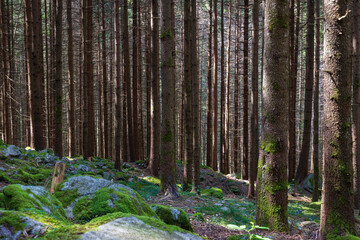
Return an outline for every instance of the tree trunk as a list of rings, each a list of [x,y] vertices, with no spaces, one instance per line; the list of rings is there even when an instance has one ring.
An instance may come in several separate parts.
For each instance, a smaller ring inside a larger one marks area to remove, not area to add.
[[[325,27],[324,36],[324,127],[324,161],[323,190],[320,229],[320,239],[331,239],[349,234],[357,235],[353,208],[354,204],[353,191],[353,181],[352,176],[353,172],[351,150],[352,152],[351,133],[351,96],[352,92],[351,81],[351,17],[350,1],[341,0],[330,1],[326,0],[324,4]]]
[[[149,166],[151,173],[155,176],[159,176],[160,150],[160,133],[161,129],[160,106],[160,83],[159,60],[159,9],[158,0],[152,0],[152,16],[153,20],[152,37],[152,100],[153,106],[152,115],[153,119],[152,124],[152,132],[151,147],[150,162]]]
[[[194,122],[193,126],[194,140],[194,158],[193,167],[192,192],[200,193],[200,176],[201,154],[201,121],[200,110],[201,112],[200,103],[200,83],[199,78],[198,55],[198,50],[197,37],[198,33],[197,12],[196,0],[191,0],[191,37],[190,41],[191,55],[191,68],[193,95],[193,111],[194,115],[193,118]]]
[[[102,99],[103,119],[103,134],[104,138],[103,145],[104,157],[109,157],[109,139],[110,135],[109,130],[109,123],[108,102],[108,93],[109,89],[108,85],[107,66],[107,56],[106,35],[106,29],[105,18],[106,20],[105,11],[105,1],[101,0],[101,28],[102,50],[102,87],[103,101]]]
[[[310,148],[311,127],[312,107],[313,79],[314,81],[314,0],[307,0],[307,29],[306,40],[307,44],[306,55],[306,63],[305,96],[304,119],[304,126],[303,131],[302,146],[299,160],[299,164],[295,180],[299,183],[304,180],[308,173],[309,152]]]
[[[207,93],[207,166],[213,167],[213,137],[214,139],[213,132],[213,124],[213,92],[212,71],[212,60],[213,56],[212,51],[212,12],[213,12],[212,8],[212,4],[213,0],[209,0],[209,25],[208,46],[208,63],[207,78],[208,82]]]
[[[213,46],[213,62],[214,60],[213,67],[213,119],[213,125],[212,152],[213,150],[212,157],[212,167],[214,171],[218,171],[218,167],[217,154],[218,154],[217,147],[218,149],[217,142],[217,138],[218,132],[217,134],[218,118],[218,98],[217,94],[218,84],[218,24],[217,17],[218,19],[217,11],[218,1],[214,0],[214,8],[213,6],[214,15]]]
[[[353,65],[352,69],[353,79],[353,98],[352,115],[353,123],[352,127],[353,141],[353,148],[352,152],[353,154],[354,176],[354,208],[358,211],[360,207],[360,1],[356,0],[353,3],[353,41]]]
[[[193,132],[193,104],[192,73],[191,69],[192,65],[191,60],[191,35],[191,30],[194,26],[191,25],[191,5],[190,0],[185,0],[184,3],[184,64],[184,86],[185,96],[184,100],[185,112],[185,151],[184,168],[183,187],[184,191],[187,191],[192,180],[192,170],[194,157],[193,154],[194,143]]]
[[[133,23],[133,64],[132,66],[133,70],[132,79],[133,77],[132,86],[132,97],[133,103],[132,101],[133,106],[132,111],[133,111],[132,115],[133,131],[133,141],[132,146],[134,155],[131,157],[130,161],[135,161],[139,160],[139,139],[138,124],[140,124],[138,121],[138,84],[139,80],[138,73],[138,61],[139,63],[138,55],[139,57],[138,50],[139,45],[138,26],[138,0],[133,0],[133,7],[132,5],[133,13],[133,17],[132,15]]]
[[[63,151],[62,136],[63,132],[62,125],[62,98],[63,100],[62,93],[62,46],[62,22],[63,2],[58,0],[55,1],[55,9],[56,13],[55,18],[55,55],[56,60],[55,75],[55,92],[56,104],[55,117],[56,121],[55,128],[54,151],[55,155],[59,156],[60,158],[63,157]]]
[[[174,34],[172,22],[174,11],[174,4],[168,0],[161,0],[161,58],[161,69],[162,91],[162,104],[161,137],[161,174],[160,193],[170,198],[180,197],[179,196],[176,186],[176,169],[175,157],[176,153],[175,144],[175,111],[174,113],[175,105],[175,60],[173,57],[175,54],[175,49]]]
[[[115,138],[115,168],[119,170],[121,167],[121,143],[120,145],[121,139],[120,133],[121,119],[121,103],[120,105],[121,97],[121,91],[120,87],[121,83],[121,71],[120,64],[121,66],[120,53],[121,50],[120,45],[120,33],[119,10],[119,1],[121,0],[115,0],[115,20],[114,24],[115,42],[115,81],[116,85],[115,108],[116,117]]]
[[[226,134],[225,127],[226,129],[226,124],[225,117],[226,119],[225,100],[225,91],[226,93],[225,85],[226,87],[225,80],[225,45],[224,24],[224,0],[221,0],[221,28],[220,26],[221,33],[221,37],[220,62],[221,80],[220,78],[221,84],[221,91],[220,96],[221,100],[220,109],[221,107],[220,114],[220,130],[221,128],[220,135],[220,172],[224,174],[227,174],[226,169],[228,168],[225,166],[226,158],[225,146],[226,142]]]
[[[75,79],[74,78],[74,61],[73,38],[73,34],[72,15],[72,11],[71,0],[67,0],[66,3],[67,8],[68,38],[68,72],[69,94],[69,104],[68,106],[69,112],[69,156],[71,157],[75,155],[76,151],[75,138],[76,137],[75,130],[75,104],[74,83]]]
[[[126,103],[127,107],[127,111],[123,113],[127,120],[128,138],[129,147],[130,155],[130,159],[133,159],[134,154],[133,149],[134,151],[134,144],[133,146],[134,141],[133,128],[132,113],[131,96],[131,87],[130,64],[129,42],[128,23],[128,0],[124,0],[122,14],[122,35],[123,65],[124,71],[123,75],[124,87],[126,86],[126,99],[124,99],[124,104]],[[127,158],[123,160],[128,160]]]
[[[259,30],[259,0],[254,0],[252,10],[253,13],[252,18],[253,25],[252,38],[252,84],[251,101],[252,105],[251,110],[251,138],[250,159],[249,186],[248,197],[254,197],[254,183],[256,180],[257,172],[257,168],[259,153],[259,130],[258,107],[258,63],[258,52]]]
[[[249,113],[248,104],[248,50],[249,52],[248,45],[248,36],[249,14],[249,2],[248,0],[244,0],[244,37],[243,60],[243,76],[244,80],[243,93],[243,153],[242,178],[246,180],[248,179],[249,163],[248,155],[249,151],[248,130],[248,111]]]
[[[263,108],[264,114],[262,126],[261,152],[258,169],[257,190],[256,223],[263,226],[269,226],[272,230],[288,232],[289,228],[288,223],[287,198],[287,183],[288,125],[288,76],[289,47],[288,43],[289,25],[289,21],[288,2],[280,0],[266,1],[265,18],[265,41],[264,66],[263,99]]]
[[[25,28],[26,34],[26,40],[27,48],[26,46],[28,67],[28,81],[30,90],[29,95],[30,124],[31,146],[38,150],[44,149],[46,147],[45,142],[45,130],[44,106],[44,77],[43,54],[42,34],[41,9],[41,4],[40,0],[31,0],[33,1],[25,0],[25,18],[26,24]]]
[[[314,111],[313,122],[313,154],[312,158],[314,175],[313,186],[312,201],[314,202],[318,201],[319,195],[319,91],[320,69],[320,0],[316,0],[316,8],[315,12],[316,14],[315,43],[316,43],[315,48],[315,63],[314,67],[315,72],[314,81],[314,98],[313,107]]]

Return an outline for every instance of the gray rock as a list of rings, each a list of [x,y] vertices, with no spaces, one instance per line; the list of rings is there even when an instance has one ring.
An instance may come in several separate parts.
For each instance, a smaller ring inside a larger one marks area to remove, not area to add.
[[[311,233],[318,229],[320,226],[319,224],[313,221],[303,221],[298,224],[300,229],[306,233],[307,234]]]
[[[100,226],[96,231],[91,231],[85,233],[79,238],[85,240],[116,240],[137,240],[141,239],[154,240],[160,240],[158,239],[167,240],[201,240],[201,238],[193,234],[175,231],[171,233],[157,228],[152,226],[148,225],[142,221],[133,216],[131,217],[120,218],[113,221]]]
[[[108,180],[111,180],[112,178],[112,174],[109,172],[103,172],[103,177]]]
[[[78,168],[76,168],[80,171],[87,172],[89,172],[93,170],[88,166],[82,164],[78,165]]]
[[[23,229],[16,231],[13,233],[11,227],[6,225],[0,225],[0,239],[13,240],[19,239],[21,236],[23,231],[26,230],[27,234],[31,236],[33,236],[41,234],[45,231],[45,227],[44,224],[37,221],[29,218],[25,216],[20,216],[21,222],[25,224],[23,228]],[[0,213],[1,215],[1,210]]]
[[[106,163],[100,162],[96,162],[95,165],[96,167],[100,168],[106,165],[104,164]]]
[[[54,156],[47,153],[46,154],[44,158],[44,162],[47,163],[54,163],[55,161],[55,157]]]
[[[4,148],[3,153],[6,157],[11,158],[19,157],[21,154],[21,153],[18,147],[14,145],[12,145],[8,146],[5,150]]]

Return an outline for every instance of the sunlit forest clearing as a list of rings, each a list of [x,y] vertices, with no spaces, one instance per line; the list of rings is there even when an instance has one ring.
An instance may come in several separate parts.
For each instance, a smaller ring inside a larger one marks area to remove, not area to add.
[[[360,21],[360,3],[356,0],[150,0],[0,0],[0,239],[77,239],[96,240],[221,239],[226,240],[249,239],[360,239]]]

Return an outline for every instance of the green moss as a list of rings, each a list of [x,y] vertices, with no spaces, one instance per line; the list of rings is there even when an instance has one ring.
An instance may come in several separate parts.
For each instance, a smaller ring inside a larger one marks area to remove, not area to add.
[[[275,138],[275,137],[268,135],[266,135],[262,141],[261,144],[261,148],[264,152],[273,154],[279,152],[280,148],[278,141]]]
[[[29,168],[28,170],[29,172],[26,171],[25,168],[20,168],[22,169],[19,169],[17,174],[13,175],[13,178],[17,179],[25,183],[30,184],[36,184],[40,182],[43,182],[52,175],[52,170],[50,169],[44,169],[38,168],[40,169],[33,168]]]
[[[130,195],[126,189],[119,188],[119,192],[109,188],[102,188],[97,191],[92,198],[85,196],[78,200],[75,204],[73,209],[74,219],[75,222],[83,223],[100,216],[105,215],[109,213],[118,212],[129,213],[137,215],[156,216],[153,210],[149,207],[138,193],[136,193],[136,198]]]
[[[28,193],[22,189],[21,188],[20,186],[16,185],[9,185],[3,189],[3,191],[7,208],[8,209],[15,210],[19,210],[40,207],[39,203],[35,201],[32,197],[30,197]]]
[[[150,206],[155,210],[155,212],[159,217],[162,220],[167,224],[175,225],[180,227],[186,230],[193,231],[188,217],[184,210],[178,208],[155,204]]]
[[[207,189],[205,189],[201,190],[201,194],[206,196],[210,196],[215,197],[221,199],[223,198],[223,191],[221,189],[212,187],[213,188]]]
[[[289,24],[289,19],[287,15],[275,14],[277,15],[271,16],[270,15],[269,27],[269,31],[272,32],[274,28],[288,28]]]
[[[170,28],[168,31],[165,31],[161,33],[160,38],[161,39],[162,39],[168,36],[169,37],[171,38],[172,36],[172,32]]]
[[[273,85],[272,83],[274,90],[278,91],[276,90],[279,90],[279,84],[277,82],[273,82]]]
[[[172,131],[169,120],[166,120],[166,126],[165,131],[161,136],[162,142],[165,143],[169,143],[171,142],[173,138],[172,133]]]
[[[145,180],[151,183],[158,185],[160,185],[160,179],[157,178],[152,176],[147,176],[143,178]]]
[[[18,185],[9,185],[3,189],[4,196],[5,200],[5,204],[7,209],[19,211],[27,211],[31,209],[36,209],[43,210],[42,205],[50,209],[51,213],[56,217],[63,220],[67,218],[64,210],[60,201],[53,196],[49,194],[48,196],[42,196],[32,193],[30,189],[24,190]],[[29,195],[32,194],[32,196]]]
[[[61,201],[63,205],[64,209],[65,208],[70,205],[73,201],[79,197],[78,191],[77,189],[69,190],[61,190],[63,186],[62,184],[59,184],[56,188],[54,193],[55,197]]]
[[[4,172],[0,172],[0,181],[2,182],[13,183],[13,180]]]
[[[288,185],[287,181],[282,181],[272,184],[267,184],[266,186],[266,190],[271,194],[275,194],[275,192],[279,191],[283,191],[288,189]]]
[[[22,214],[12,211],[1,211],[0,214],[0,226],[3,225],[10,227],[13,229],[12,234],[16,231],[22,230],[26,225],[24,224],[22,219],[21,218]]]
[[[0,208],[5,208],[5,198],[3,193],[0,193]]]

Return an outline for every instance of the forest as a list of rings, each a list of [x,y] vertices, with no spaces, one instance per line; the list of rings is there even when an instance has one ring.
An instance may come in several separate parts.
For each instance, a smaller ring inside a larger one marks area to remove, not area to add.
[[[352,240],[360,238],[360,0],[66,0],[0,0],[0,239],[55,239],[194,240],[287,239]]]

